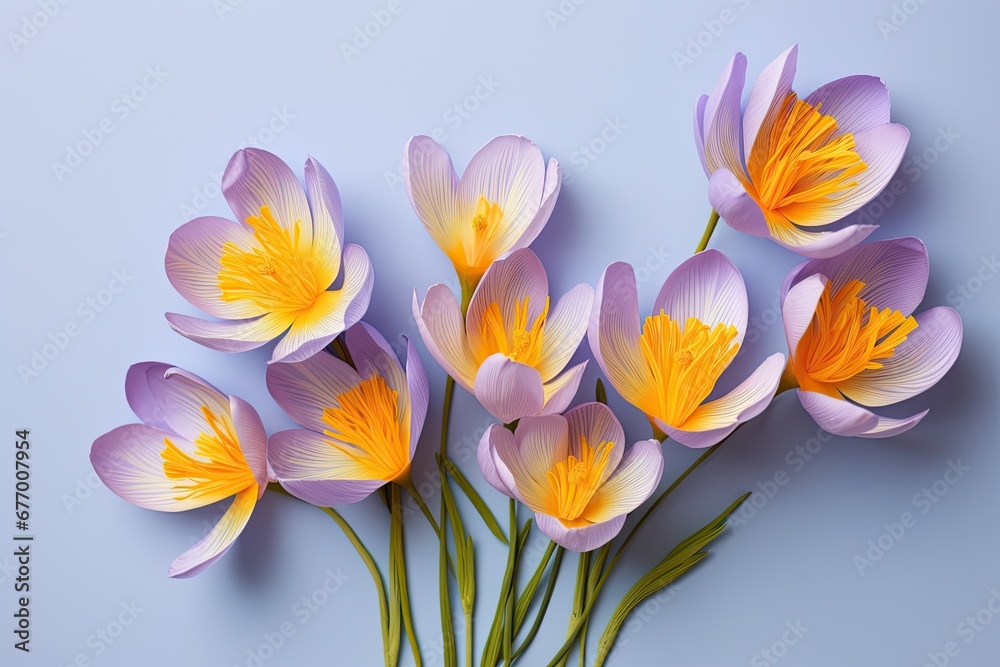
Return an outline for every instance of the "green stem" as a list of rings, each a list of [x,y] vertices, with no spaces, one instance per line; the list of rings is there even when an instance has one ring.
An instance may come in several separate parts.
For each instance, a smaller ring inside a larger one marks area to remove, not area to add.
[[[561,566],[561,562],[566,549],[562,547],[558,547],[555,553],[552,569],[550,570],[549,579],[538,610],[532,625],[523,641],[514,652],[511,657],[512,662],[518,658],[531,643],[537,634],[553,593]]]
[[[422,658],[413,627],[406,575],[402,512],[400,487],[396,484],[391,484],[390,559],[392,574],[396,579],[403,623],[416,667],[422,667]]]
[[[705,250],[715,230],[720,217],[717,211],[713,207],[709,219],[702,237],[695,251],[696,254]]]
[[[587,587],[590,571],[590,564],[591,552],[580,552],[578,559],[577,576],[570,620],[567,632],[567,641],[572,643],[578,634],[581,639],[581,645],[585,645],[585,635],[586,619],[581,617],[583,610],[587,605]],[[569,653],[565,652],[558,664],[562,667],[568,663]]]
[[[466,634],[465,643],[465,661],[466,667],[473,667],[474,663],[473,644],[473,610],[471,609],[465,612],[465,630]]]
[[[604,576],[614,568],[638,531],[666,498],[695,470],[716,451],[718,450],[728,437],[721,442],[709,448],[669,485],[647,509],[635,525],[630,530],[622,544],[610,562]],[[600,581],[597,586],[604,582]]]
[[[442,635],[443,653],[445,667],[455,667],[457,659],[455,648],[454,631],[451,613],[448,568],[447,536],[445,528],[443,533],[439,535],[439,599]],[[440,503],[440,523],[441,527],[446,527],[447,514],[445,497],[442,492]]]
[[[388,627],[388,613],[386,592],[382,574],[377,564],[366,547],[346,520],[335,509],[328,507],[318,508],[325,513],[336,522],[353,546],[368,570],[371,576],[376,589],[386,662],[387,667],[389,666]],[[292,498],[295,498],[277,483],[269,483],[267,489]]]
[[[506,595],[506,604],[504,626],[503,657],[505,665],[510,665],[513,648],[515,600],[517,553],[523,545],[520,535],[516,541],[515,556],[512,560],[512,566],[510,570],[510,576],[507,580],[508,584]],[[517,535],[517,502],[512,498],[509,503],[510,525],[510,535]]]

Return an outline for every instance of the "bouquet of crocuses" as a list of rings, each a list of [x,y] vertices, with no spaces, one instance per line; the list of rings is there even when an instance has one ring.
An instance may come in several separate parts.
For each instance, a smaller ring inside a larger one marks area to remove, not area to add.
[[[126,399],[141,423],[118,427],[95,440],[90,459],[107,487],[133,504],[158,511],[182,511],[233,498],[217,526],[169,567],[171,577],[192,577],[226,554],[267,489],[317,505],[341,527],[372,575],[378,600],[386,666],[398,665],[404,634],[417,666],[422,660],[408,598],[402,515],[403,495],[411,496],[439,538],[440,614],[444,665],[512,665],[532,642],[546,614],[565,551],[578,553],[576,585],[565,643],[548,664],[563,665],[576,650],[583,665],[591,611],[608,577],[652,511],[745,422],[763,413],[777,393],[792,390],[820,427],[835,435],[883,438],[914,428],[928,411],[896,419],[869,410],[906,400],[934,385],[953,364],[961,347],[962,323],[953,309],[937,306],[914,315],[924,295],[930,266],[925,245],[913,236],[863,243],[875,227],[853,223],[830,228],[883,190],[902,159],[910,133],[890,120],[889,95],[881,78],[855,75],[828,83],[802,99],[791,89],[798,50],[793,46],[762,71],[742,107],[746,58],[734,56],[711,93],[695,104],[695,144],[707,178],[712,215],[696,252],[670,274],[645,317],[641,315],[633,266],[618,261],[605,268],[594,288],[582,283],[553,301],[544,267],[529,247],[553,212],[560,191],[561,167],[524,136],[499,136],[482,147],[459,178],[445,149],[427,136],[412,137],[404,148],[403,177],[415,215],[454,265],[461,293],[437,283],[412,304],[424,348],[447,373],[440,449],[435,459],[442,483],[436,511],[412,483],[411,466],[426,417],[431,390],[415,344],[408,340],[402,362],[380,333],[363,321],[372,293],[374,269],[364,249],[346,242],[340,194],[328,171],[312,157],[305,164],[304,185],[279,157],[250,147],[235,153],[224,172],[223,191],[237,221],[203,216],[181,226],[170,236],[164,265],[171,285],[212,320],[168,312],[169,326],[188,339],[222,352],[240,352],[278,340],[265,376],[270,395],[301,428],[268,434],[254,407],[186,370],[153,361],[131,365],[125,380]],[[776,352],[725,395],[714,395],[717,382],[740,351],[748,320],[747,292],[740,271],[723,253],[707,248],[719,218],[736,230],[767,238],[807,258],[790,271],[779,293],[789,355]],[[618,603],[597,644],[596,666],[604,663],[627,616],[636,606],[696,565],[746,495],[736,499],[704,527],[667,550]],[[509,498],[509,515],[498,519],[480,494],[485,490],[448,458],[448,423],[456,383],[497,419],[479,442],[478,463],[486,483]],[[603,375],[620,396],[648,417],[653,437],[630,444],[599,379],[593,400],[573,405],[587,361],[566,369],[584,336]],[[389,554],[381,567],[336,508],[377,494],[389,509]],[[477,588],[476,549],[459,507],[476,512],[509,555],[498,591]],[[628,519],[660,488],[664,440],[704,450],[634,521]],[[533,528],[550,540],[534,573],[520,572],[525,544]],[[471,625],[477,604],[493,616],[484,646],[474,646]],[[464,646],[455,643],[456,600],[466,625]]]

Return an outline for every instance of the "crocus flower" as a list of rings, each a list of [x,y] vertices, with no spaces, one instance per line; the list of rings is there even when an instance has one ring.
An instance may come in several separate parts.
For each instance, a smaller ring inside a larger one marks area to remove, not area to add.
[[[890,101],[884,82],[879,77],[858,75],[832,81],[801,100],[792,89],[798,49],[794,45],[768,66],[754,84],[742,115],[741,102],[746,70],[746,57],[738,52],[729,63],[711,95],[703,95],[697,102],[695,117],[696,142],[702,164],[710,178],[709,197],[711,204],[733,229],[772,239],[790,250],[812,258],[832,257],[861,242],[878,226],[853,224],[836,231],[816,231],[820,227],[836,222],[866,204],[886,186],[901,161],[909,139],[907,128],[890,122]]]
[[[537,237],[551,214],[561,186],[561,173],[558,162],[552,157],[546,167],[540,149],[525,137],[505,135],[493,139],[474,156],[460,179],[456,174],[449,155],[437,142],[426,136],[415,136],[408,141],[404,150],[403,173],[407,193],[414,210],[431,236],[452,262],[465,289],[471,292],[491,263],[513,250],[526,247]]]
[[[686,446],[700,448],[715,445],[739,425],[764,411],[776,391],[785,358],[780,352],[769,357],[743,382],[723,397],[706,402],[719,378],[736,355],[744,337],[748,312],[747,295],[743,278],[733,263],[719,251],[707,250],[687,259],[668,277],[654,303],[653,313],[640,322],[634,269],[627,263],[614,263],[605,270],[598,286],[588,337],[593,354],[612,385],[629,402],[644,412],[659,430]]]
[[[352,365],[328,353],[320,353],[300,363],[269,365],[266,376],[267,386],[272,396],[286,413],[304,428],[279,432],[271,435],[267,457],[275,477],[288,492],[304,501],[323,507],[360,501],[388,482],[408,483],[410,466],[426,415],[429,397],[427,377],[412,344],[408,342],[405,372],[386,340],[371,326],[361,321],[345,333],[345,343]]]
[[[642,504],[657,487],[662,473],[663,461],[660,443],[655,440],[638,441],[626,451],[624,431],[612,411],[602,403],[587,403],[574,408],[561,415],[524,417],[513,432],[498,424],[491,425],[480,441],[478,453],[479,463],[487,480],[502,493],[523,503],[535,513],[535,525],[554,542],[572,551],[586,552],[606,544],[620,532],[629,513]]]
[[[126,375],[125,391],[129,405],[142,423],[121,426],[101,436],[93,443],[90,459],[99,477],[115,494],[140,507],[165,512],[177,512],[201,507],[232,497],[234,502],[206,536],[172,563],[169,570],[170,577],[190,577],[202,571],[226,553],[245,526],[258,500],[266,490],[268,479],[266,459],[267,436],[258,414],[253,407],[238,397],[224,394],[195,375],[164,363],[147,362],[132,365]]]
[[[473,294],[468,312],[464,317],[454,294],[444,284],[436,284],[429,289],[421,306],[414,291],[413,312],[423,340],[430,353],[454,380],[477,397],[483,406],[497,418],[506,423],[528,416],[558,413],[566,409],[577,391],[586,361],[562,373],[585,334],[593,301],[593,289],[587,284],[577,285],[561,298],[551,310],[546,272],[535,254],[530,249],[521,249],[491,265]]]
[[[923,298],[928,281],[929,263],[926,248],[920,239],[908,237],[863,244],[833,259],[806,261],[793,268],[782,288],[782,312],[790,356],[789,369],[800,388],[797,393],[803,406],[823,429],[835,435],[883,438],[911,429],[927,414],[927,410],[903,419],[879,416],[866,408],[891,405],[913,397],[934,385],[952,366],[961,348],[963,330],[960,316],[950,307],[937,307],[912,315]]]
[[[166,273],[173,287],[193,305],[223,321],[208,321],[180,314],[165,314],[173,330],[212,349],[235,352],[256,348],[288,332],[275,348],[271,361],[295,362],[313,355],[362,317],[368,305],[373,284],[373,271],[367,255],[359,245],[343,244],[343,220],[341,198],[333,179],[317,161],[310,157],[305,164],[305,191],[287,165],[271,153],[249,147],[234,154],[224,173],[222,190],[239,223],[218,217],[201,217],[184,224],[171,235],[165,259]],[[329,289],[340,273],[343,262],[342,288]]]

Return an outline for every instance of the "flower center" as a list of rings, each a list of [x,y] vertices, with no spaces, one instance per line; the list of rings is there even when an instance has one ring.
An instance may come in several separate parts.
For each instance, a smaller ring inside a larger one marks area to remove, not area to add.
[[[330,444],[344,453],[355,462],[366,479],[394,480],[407,472],[410,466],[409,449],[408,417],[401,419],[397,392],[391,389],[382,377],[374,375],[338,396],[338,407],[324,409],[322,420],[330,427],[323,432],[341,442]]]
[[[178,494],[174,499],[179,501],[195,498],[205,498],[212,502],[231,496],[255,484],[256,479],[241,450],[230,415],[226,414],[216,415],[204,404],[201,409],[210,431],[200,433],[194,440],[195,450],[191,455],[178,448],[169,438],[164,438],[165,449],[161,452],[165,477],[175,481],[173,488]]]
[[[759,204],[767,211],[779,211],[798,224],[810,224],[810,214],[818,207],[825,208],[846,196],[857,184],[856,177],[868,168],[855,149],[855,138],[850,132],[836,135],[837,125],[835,118],[820,113],[819,109],[799,99],[793,92],[785,100],[774,120],[755,141],[747,161],[748,173]]]
[[[472,219],[472,227],[476,234],[477,239],[488,231],[495,230],[504,215],[497,202],[490,202],[485,197],[481,196],[477,204],[476,210]]]
[[[248,299],[266,312],[281,312],[298,311],[308,308],[329,285],[320,285],[318,269],[311,254],[311,248],[302,247],[300,236],[300,221],[296,221],[292,230],[282,227],[273,216],[267,206],[262,206],[258,216],[250,216],[246,222],[252,229],[257,246],[245,251],[230,241],[224,244],[220,263],[222,267],[217,277],[221,300],[227,302]]]
[[[609,463],[613,443],[603,442],[595,448],[590,446],[584,437],[580,439],[580,459],[571,453],[565,461],[559,461],[545,474],[552,492],[551,503],[546,513],[565,521],[574,521],[582,515],[601,484],[604,472]]]
[[[855,279],[843,286],[834,295],[829,283],[820,297],[814,317],[795,350],[796,364],[808,378],[817,383],[834,385],[847,380],[864,371],[883,367],[879,361],[892,357],[895,348],[919,325],[912,316],[906,317],[899,310],[871,308],[858,295],[866,284]],[[804,384],[803,389],[811,389]]]
[[[482,329],[486,352],[486,356],[500,352],[512,360],[534,367],[540,360],[546,320],[551,300],[546,296],[545,305],[541,313],[529,324],[529,305],[530,297],[526,297],[521,301],[516,302],[512,326],[508,332],[499,304],[493,301],[484,312]]]
[[[652,377],[644,402],[647,414],[657,417],[672,426],[680,426],[711,393],[719,377],[735,356],[740,345],[734,341],[738,333],[735,326],[720,323],[711,328],[696,318],[689,318],[683,327],[661,310],[660,314],[646,318],[640,340],[641,351]]]

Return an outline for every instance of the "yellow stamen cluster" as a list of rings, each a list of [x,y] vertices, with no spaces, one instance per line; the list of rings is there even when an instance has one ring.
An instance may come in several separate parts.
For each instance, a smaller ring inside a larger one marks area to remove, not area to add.
[[[833,294],[829,283],[822,294],[812,321],[797,346],[795,363],[815,383],[831,385],[846,381],[862,371],[881,368],[880,361],[892,357],[895,348],[919,325],[912,316],[906,317],[897,309],[869,307],[859,295],[866,283],[853,279]],[[802,388],[810,389],[806,382]]]
[[[382,377],[374,375],[337,397],[339,406],[325,409],[322,419],[328,427],[323,433],[345,444],[330,443],[354,461],[362,472],[365,479],[394,480],[408,472],[410,464],[408,424],[401,419],[398,392],[391,389]]]
[[[857,183],[856,177],[868,167],[856,151],[855,137],[850,133],[837,134],[837,121],[830,116],[821,114],[819,109],[801,100],[793,93],[788,96],[770,124],[762,128],[747,160],[747,168],[754,196],[765,212],[781,212],[798,224],[809,224],[809,209],[834,203],[845,196]]]
[[[230,414],[215,415],[207,406],[200,406],[210,432],[202,432],[194,440],[195,449],[193,454],[186,453],[168,438],[164,438],[165,449],[161,453],[165,477],[176,481],[172,488],[179,494],[174,498],[178,501],[201,498],[212,498],[210,502],[228,497],[256,483],[256,479],[243,455]]]
[[[221,300],[227,302],[249,300],[266,312],[293,312],[308,308],[329,285],[321,284],[318,268],[312,255],[312,249],[301,242],[300,221],[296,221],[291,229],[284,228],[274,217],[267,206],[261,206],[259,215],[248,217],[247,224],[252,228],[256,246],[246,251],[230,241],[224,244],[220,261],[222,268],[217,276]]]
[[[580,457],[570,454],[565,461],[559,461],[545,474],[552,494],[546,513],[567,522],[575,521],[582,515],[600,486],[610,459],[610,455],[613,445],[609,442],[600,443],[596,448],[589,445],[584,437],[580,438]]]
[[[544,329],[551,299],[546,297],[544,308],[533,322],[529,322],[529,307],[530,297],[526,297],[521,301],[516,302],[512,325],[508,333],[503,314],[498,303],[494,302],[489,305],[483,314],[482,331],[487,354],[502,353],[512,360],[531,366],[536,366],[541,359],[541,353],[544,336]]]
[[[657,417],[671,426],[680,426],[711,393],[719,377],[735,356],[740,345],[734,341],[739,331],[734,326],[720,323],[711,328],[696,318],[689,318],[683,326],[662,311],[658,314],[646,318],[640,340],[641,352],[652,378],[647,388],[643,408],[650,416]]]

